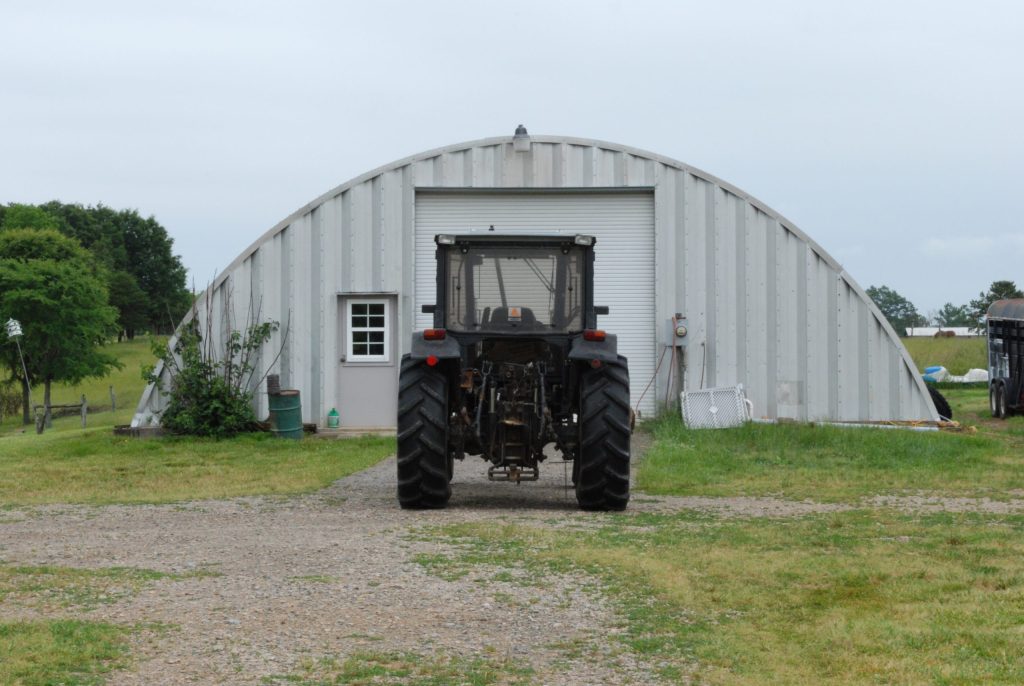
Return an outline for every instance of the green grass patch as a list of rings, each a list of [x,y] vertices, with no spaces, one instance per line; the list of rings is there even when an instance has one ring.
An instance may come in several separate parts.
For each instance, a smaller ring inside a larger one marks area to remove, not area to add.
[[[886,429],[842,428],[801,424],[749,424],[739,428],[718,430],[689,430],[673,415],[652,425],[655,441],[639,468],[636,487],[649,494],[734,496],[739,495],[767,495],[824,501],[847,501],[876,494],[926,490],[938,493],[981,494],[996,497],[1009,490],[1024,488],[1024,462],[1003,439],[983,433],[973,435]]]
[[[221,575],[218,571],[201,569],[185,573],[166,573],[147,569],[120,567],[93,569],[56,566],[25,566],[0,564],[0,602],[12,598],[35,605],[54,605],[89,610],[103,604],[113,603],[132,596],[153,582],[164,579],[175,581]]]
[[[132,341],[112,342],[106,350],[112,353],[123,363],[123,368],[112,370],[107,376],[96,379],[87,379],[76,385],[57,383],[52,386],[52,404],[77,404],[84,393],[91,409],[87,422],[89,426],[111,426],[117,423],[125,424],[130,420],[146,385],[141,372],[144,365],[152,365],[157,360],[151,355],[150,338],[141,336]],[[5,416],[0,424],[0,435],[24,429],[20,414],[14,417]],[[80,418],[75,416],[56,419],[54,428],[80,429]],[[43,385],[37,385],[32,388],[32,401],[36,404],[43,404]],[[109,392],[112,386],[115,393],[118,410],[116,418],[110,416],[111,401]],[[35,431],[31,425],[28,430]],[[99,413],[95,418],[92,413]]]
[[[962,375],[972,368],[987,369],[986,337],[959,338],[905,337],[901,339],[921,373],[927,367],[939,365],[945,367],[951,374]]]
[[[87,686],[103,683],[103,675],[125,664],[127,650],[125,640],[128,630],[112,624],[71,620],[54,620],[50,621],[0,623],[0,683],[24,686]]]
[[[394,438],[366,437],[343,440],[283,440],[267,434],[244,435],[230,440],[184,438],[136,439],[114,436],[106,428],[0,437],[0,502],[9,505],[30,505],[50,503],[155,503],[264,494],[296,494],[323,488],[335,480],[371,466],[394,451]]]
[[[339,577],[324,575],[303,575],[301,576],[296,576],[290,577],[290,580],[299,582],[303,582],[325,584],[332,584],[340,581]]]
[[[979,384],[939,384],[938,388],[950,403],[954,416],[959,422],[977,427],[982,433],[999,438],[1011,449],[1006,459],[1013,460],[1024,450],[1024,415],[1012,415],[1003,420],[995,419],[991,416],[989,401],[989,392],[987,383]]]
[[[620,640],[672,682],[691,677],[696,683],[731,684],[1024,683],[1024,632],[1019,631],[1024,602],[1024,571],[1018,563],[1024,551],[1024,518],[965,515],[906,516],[890,512],[855,511],[808,518],[724,520],[693,514],[608,516],[601,530],[571,532],[514,525],[460,524],[433,531],[458,546],[452,564],[461,567],[489,551],[488,565],[532,565],[538,576],[546,572],[590,573],[618,605],[626,623]]]
[[[489,686],[493,684],[516,686],[528,684],[532,671],[518,660],[514,663],[498,659],[493,656],[466,658],[455,656],[421,655],[405,652],[359,652],[342,659],[326,658],[308,661],[295,673],[263,678],[263,684],[295,684],[303,686],[350,685],[455,686]]]

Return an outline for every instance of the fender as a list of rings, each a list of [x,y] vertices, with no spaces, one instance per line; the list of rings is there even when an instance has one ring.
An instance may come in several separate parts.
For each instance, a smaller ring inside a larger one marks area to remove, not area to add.
[[[410,353],[410,359],[422,360],[432,355],[440,359],[461,358],[461,351],[459,343],[455,338],[448,336],[441,340],[425,340],[422,331],[413,332]]]
[[[603,362],[616,362],[618,358],[617,349],[617,334],[607,334],[604,342],[588,341],[581,336],[575,337],[571,343],[568,358],[572,360],[583,360],[587,361],[597,359]]]

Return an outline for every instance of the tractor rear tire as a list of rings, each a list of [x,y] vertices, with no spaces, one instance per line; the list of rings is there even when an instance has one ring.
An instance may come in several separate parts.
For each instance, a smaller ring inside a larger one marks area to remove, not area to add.
[[[421,361],[403,357],[400,373],[397,424],[397,490],[399,503],[403,509],[435,509],[445,507],[451,495],[448,444],[448,380],[439,370],[427,366]]]
[[[621,511],[626,508],[630,494],[630,410],[628,365],[625,357],[619,356],[616,362],[603,364],[596,369],[588,368],[582,373],[579,415],[580,437],[574,466],[576,495],[580,509]]]
[[[940,417],[949,420],[953,420],[953,415],[952,410],[947,400],[939,391],[929,384],[927,384],[927,387],[932,400]]]

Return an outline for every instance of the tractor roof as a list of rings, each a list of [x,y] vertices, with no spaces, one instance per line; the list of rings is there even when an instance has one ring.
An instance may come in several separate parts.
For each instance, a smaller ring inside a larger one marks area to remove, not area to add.
[[[525,246],[538,245],[561,245],[568,243],[592,248],[597,239],[593,236],[581,234],[534,234],[528,235],[514,234],[488,233],[458,234],[441,234],[435,235],[435,242],[439,245],[466,244],[497,245],[521,245]]]

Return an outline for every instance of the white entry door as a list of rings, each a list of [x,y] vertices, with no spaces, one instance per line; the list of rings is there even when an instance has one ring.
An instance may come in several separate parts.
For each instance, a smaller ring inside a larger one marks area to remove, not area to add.
[[[336,407],[340,415],[340,427],[345,428],[392,428],[396,426],[398,369],[400,356],[396,347],[395,296],[384,294],[352,294],[339,296],[338,311],[340,351],[338,397]]]

